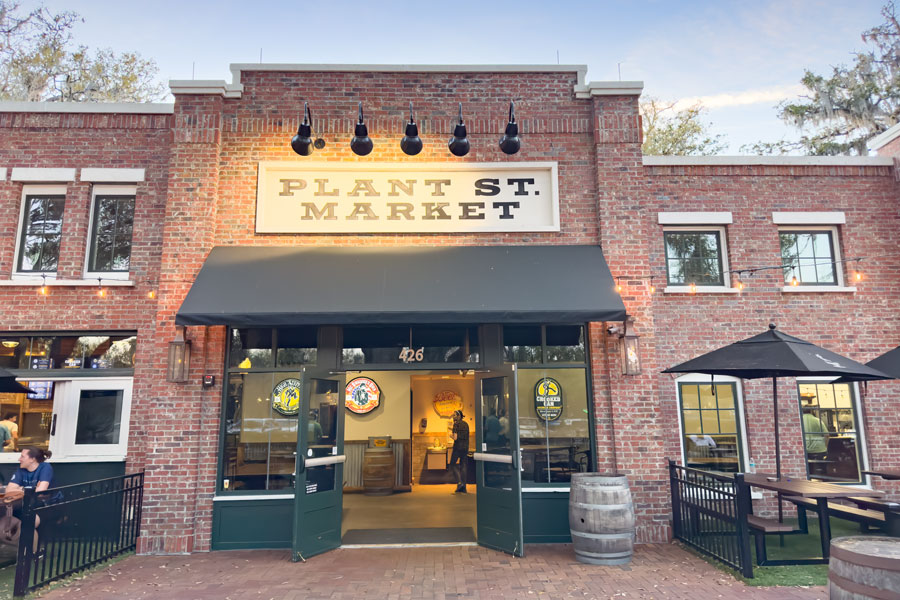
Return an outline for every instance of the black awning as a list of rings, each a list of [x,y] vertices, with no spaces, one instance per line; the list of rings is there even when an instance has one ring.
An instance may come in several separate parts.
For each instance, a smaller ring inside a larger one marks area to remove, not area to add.
[[[303,248],[299,247],[216,247],[210,253],[177,314],[175,323],[184,325],[276,326],[306,324],[524,323],[570,323],[623,320],[625,311],[599,246],[494,246],[490,247]]]

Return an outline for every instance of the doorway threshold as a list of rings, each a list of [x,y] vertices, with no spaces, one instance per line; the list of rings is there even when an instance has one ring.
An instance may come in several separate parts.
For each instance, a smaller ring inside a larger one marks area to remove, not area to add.
[[[414,545],[427,545],[472,543],[476,541],[473,529],[469,527],[432,527],[428,528],[398,528],[376,529],[350,529],[342,537],[342,546],[347,547],[351,545],[360,546]]]
[[[339,548],[350,549],[406,548],[419,548],[442,547],[473,547],[478,545],[477,542],[423,542],[421,543],[409,542],[407,543],[366,544],[342,544]]]

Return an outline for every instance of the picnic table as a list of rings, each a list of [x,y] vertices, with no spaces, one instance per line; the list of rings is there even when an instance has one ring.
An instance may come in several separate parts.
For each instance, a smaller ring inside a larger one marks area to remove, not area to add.
[[[784,477],[780,480],[774,477],[763,474],[744,474],[744,481],[751,486],[777,492],[781,496],[815,500],[819,523],[822,558],[819,562],[827,562],[829,557],[831,536],[828,501],[833,499],[862,498],[869,497],[873,498],[884,496],[883,492],[861,488],[801,479],[788,478]],[[779,564],[805,564],[811,561],[799,559],[795,561],[779,561]]]
[[[863,470],[862,473],[864,474],[877,476],[882,478],[886,480],[900,480],[900,470],[876,470]]]

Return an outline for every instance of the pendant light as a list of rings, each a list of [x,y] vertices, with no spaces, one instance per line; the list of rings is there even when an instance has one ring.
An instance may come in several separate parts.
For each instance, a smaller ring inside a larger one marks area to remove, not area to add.
[[[521,141],[518,135],[518,127],[515,121],[514,104],[511,100],[509,108],[509,121],[504,134],[499,143],[500,149],[506,154],[511,155],[517,153],[520,149],[521,145]]]
[[[465,156],[470,151],[470,145],[462,115],[462,106],[459,102],[459,112],[458,123],[455,127],[453,135],[449,141],[448,146],[452,154],[459,157]]]
[[[410,111],[410,118],[405,130],[405,134],[400,143],[402,151],[406,154],[412,156],[419,154],[423,148],[423,143],[418,134],[418,128],[414,120],[412,102],[409,103]]]
[[[373,149],[373,141],[369,138],[367,128],[364,122],[364,116],[361,102],[359,102],[358,109],[358,122],[355,128],[355,133],[350,143],[351,149],[354,153],[360,156],[368,155]]]
[[[301,156],[310,156],[313,152],[313,145],[311,127],[311,117],[307,102],[304,102],[304,116],[297,133],[291,140],[291,146],[295,153]],[[324,147],[324,141],[323,143],[321,147]]]

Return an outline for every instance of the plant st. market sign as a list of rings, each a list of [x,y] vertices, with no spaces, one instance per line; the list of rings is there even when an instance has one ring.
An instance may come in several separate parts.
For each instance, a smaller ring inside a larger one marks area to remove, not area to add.
[[[499,232],[554,232],[560,230],[557,171],[556,162],[480,163],[422,163],[405,165],[401,168],[394,163],[331,163],[259,162],[256,225],[256,233],[390,233]]]

